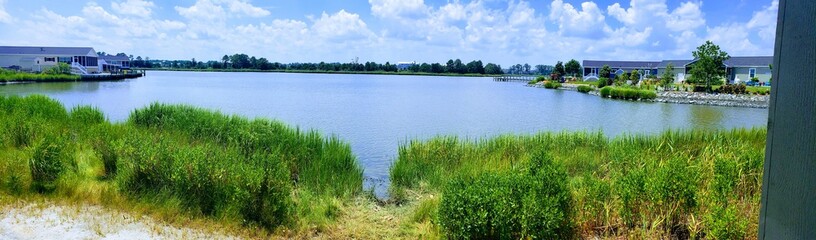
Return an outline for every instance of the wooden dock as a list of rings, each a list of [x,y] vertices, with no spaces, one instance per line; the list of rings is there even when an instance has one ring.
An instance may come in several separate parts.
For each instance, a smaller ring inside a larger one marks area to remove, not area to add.
[[[537,78],[537,76],[533,75],[502,75],[504,76],[500,76],[494,77],[494,81],[503,82],[528,82],[533,80]]]
[[[146,74],[145,70],[133,70],[125,73],[111,74],[97,74],[81,75],[80,81],[103,81],[120,80],[136,78],[144,76]]]

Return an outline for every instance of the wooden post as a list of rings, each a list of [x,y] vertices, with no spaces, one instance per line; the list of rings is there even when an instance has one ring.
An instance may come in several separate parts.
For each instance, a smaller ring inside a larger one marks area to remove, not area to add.
[[[773,74],[773,83],[769,108],[768,131],[764,167],[758,239],[816,239],[816,26],[816,1],[808,0],[780,0],[774,53]]]

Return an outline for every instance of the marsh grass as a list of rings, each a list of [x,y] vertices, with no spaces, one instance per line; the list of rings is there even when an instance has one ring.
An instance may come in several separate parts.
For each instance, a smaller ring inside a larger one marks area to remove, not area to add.
[[[251,120],[192,107],[154,104],[147,108],[135,111],[127,123],[111,124],[97,108],[85,106],[75,107],[69,113],[59,102],[43,96],[33,95],[25,97],[0,97],[0,164],[0,192],[23,198],[42,196],[50,199],[80,203],[101,204],[119,209],[152,215],[171,222],[213,221],[233,229],[256,229],[260,234],[284,231],[321,231],[329,228],[342,213],[343,203],[362,191],[362,171],[348,145],[335,137],[326,138],[314,131],[301,131],[278,122],[262,119]]]
[[[35,73],[28,73],[12,71],[8,70],[0,69],[0,82],[30,81],[76,81],[80,80],[80,76],[71,74],[57,74]]]
[[[569,176],[567,180],[572,198],[573,222],[577,225],[576,234],[586,237],[662,238],[695,235],[693,236],[755,237],[756,232],[766,131],[762,129],[736,129],[732,130],[706,131],[700,130],[668,131],[658,135],[625,135],[609,139],[600,133],[544,133],[532,135],[504,135],[493,138],[471,140],[442,136],[423,141],[413,141],[400,145],[398,158],[391,169],[392,192],[403,192],[425,187],[429,194],[440,195],[444,200],[446,191],[443,187],[450,181],[461,176],[478,176],[485,173],[505,175],[524,167],[531,159],[531,153],[540,150],[548,152],[565,170]],[[732,219],[715,221],[711,219]]]

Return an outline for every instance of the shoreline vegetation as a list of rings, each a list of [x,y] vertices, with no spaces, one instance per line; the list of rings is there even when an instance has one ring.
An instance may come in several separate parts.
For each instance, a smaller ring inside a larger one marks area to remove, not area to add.
[[[647,85],[639,87],[625,86],[605,86],[599,90],[597,87],[598,82],[570,82],[559,84],[557,88],[548,86],[549,81],[531,81],[525,86],[532,87],[576,91],[607,98],[651,102],[655,102],[720,106],[735,107],[768,108],[769,100],[770,87],[747,87],[743,94],[727,93],[711,93],[687,91],[692,86],[680,86],[672,87],[673,91],[661,91],[659,86],[653,85]],[[715,91],[723,86],[714,86]]]
[[[657,135],[628,135],[609,139],[601,133],[542,133],[531,135],[506,135],[476,140],[442,136],[423,141],[415,140],[398,146],[398,155],[390,171],[392,199],[378,200],[371,191],[362,189],[363,171],[347,143],[337,138],[295,128],[273,120],[246,118],[184,105],[153,104],[133,111],[126,122],[112,123],[95,107],[78,106],[68,110],[59,102],[39,94],[24,97],[0,95],[0,204],[8,207],[29,202],[74,206],[96,205],[138,216],[144,215],[173,226],[249,238],[441,239],[446,238],[669,238],[756,238],[766,130],[758,129],[668,131]]]
[[[262,73],[292,73],[315,74],[350,74],[373,75],[396,75],[419,76],[439,76],[462,77],[488,77],[501,76],[501,74],[490,74],[468,73],[461,74],[459,73],[430,73],[422,72],[400,71],[396,72],[384,71],[339,71],[317,70],[271,70],[249,69],[203,69],[181,68],[139,68],[139,70],[154,71],[170,71],[193,72],[239,72]]]

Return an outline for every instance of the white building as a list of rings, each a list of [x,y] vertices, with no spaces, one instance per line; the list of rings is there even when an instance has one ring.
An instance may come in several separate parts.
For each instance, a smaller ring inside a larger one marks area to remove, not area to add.
[[[23,71],[40,72],[55,66],[59,63],[64,63],[69,64],[72,68],[72,72],[79,74],[92,74],[101,72],[98,56],[95,50],[90,47],[44,47],[22,46],[0,46],[0,67],[18,69]]]
[[[107,55],[103,56],[99,56],[99,65],[102,69],[103,72],[111,72],[109,73],[119,72],[122,70],[130,69],[130,61],[129,57],[123,56],[118,56]]]

